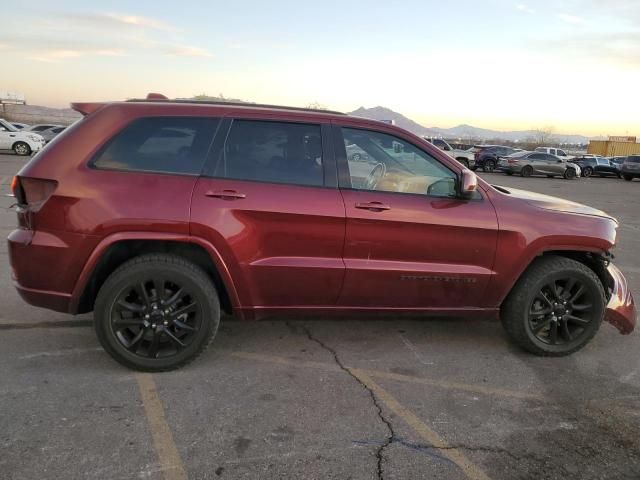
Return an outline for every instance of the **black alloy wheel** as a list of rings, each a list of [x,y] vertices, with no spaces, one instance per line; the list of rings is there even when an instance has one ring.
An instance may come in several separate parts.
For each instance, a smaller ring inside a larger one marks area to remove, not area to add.
[[[528,313],[528,327],[536,339],[547,345],[563,345],[580,344],[582,336],[589,332],[588,328],[591,323],[600,321],[595,314],[594,305],[595,301],[591,296],[591,292],[580,279],[572,276],[550,280],[535,294]]]
[[[569,258],[552,255],[537,258],[529,267],[514,286],[501,308],[501,321],[507,333],[513,342],[531,353],[542,356],[563,356],[571,354],[587,345],[597,332],[603,319],[606,306],[606,298],[602,282],[591,268],[585,264]]]
[[[582,174],[583,177],[590,177],[593,173],[593,168],[588,166],[583,169]]]
[[[524,177],[530,177],[533,173],[533,168],[529,165],[525,165],[521,170],[521,176]]]
[[[161,275],[124,287],[112,306],[110,315],[111,327],[115,336],[124,348],[137,355],[147,358],[157,358],[175,355],[190,344],[201,327],[202,311],[196,299],[187,287],[161,277]]]
[[[217,291],[210,277],[197,265],[181,257],[170,254],[146,254],[127,261],[113,272],[100,288],[94,307],[95,330],[101,344],[113,358],[127,367],[143,371],[163,371],[175,369],[187,364],[204,351],[216,334],[220,319],[220,306]]]

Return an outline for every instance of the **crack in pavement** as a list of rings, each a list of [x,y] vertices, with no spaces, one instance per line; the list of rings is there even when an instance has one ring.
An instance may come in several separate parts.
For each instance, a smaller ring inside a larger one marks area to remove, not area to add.
[[[386,427],[389,433],[385,442],[380,445],[376,452],[377,466],[377,476],[379,480],[383,480],[384,476],[383,469],[384,451],[393,441],[395,437],[395,433],[392,425],[388,419],[384,416],[381,406],[373,391],[358,378],[351,370],[343,364],[335,350],[317,338],[313,336],[311,332],[306,326],[302,325],[301,328],[304,332],[310,341],[317,343],[321,347],[332,355],[334,360],[338,367],[350,376],[364,389],[369,393],[373,404],[377,410],[377,414],[380,420]],[[298,333],[296,328],[287,321],[285,323],[292,332]]]

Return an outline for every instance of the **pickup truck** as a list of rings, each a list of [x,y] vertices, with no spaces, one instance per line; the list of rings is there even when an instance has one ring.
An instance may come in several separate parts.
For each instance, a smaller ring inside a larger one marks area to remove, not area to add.
[[[475,160],[474,153],[470,150],[465,150],[455,149],[443,139],[433,138],[427,137],[423,137],[425,140],[444,151],[450,156],[468,168],[475,168]]]

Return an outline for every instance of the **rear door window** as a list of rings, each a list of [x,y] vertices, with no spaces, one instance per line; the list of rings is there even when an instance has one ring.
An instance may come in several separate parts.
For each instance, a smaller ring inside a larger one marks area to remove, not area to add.
[[[216,167],[215,177],[310,186],[324,186],[324,181],[321,127],[317,124],[293,123],[251,120],[234,120],[225,143],[223,159]]]
[[[92,163],[93,167],[103,169],[170,173],[196,175],[200,173],[219,121],[217,118],[200,117],[150,117],[136,120],[122,130],[101,150]]]

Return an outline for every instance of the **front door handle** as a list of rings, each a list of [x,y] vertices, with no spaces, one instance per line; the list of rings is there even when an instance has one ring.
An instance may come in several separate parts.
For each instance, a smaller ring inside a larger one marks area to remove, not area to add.
[[[387,205],[376,201],[371,202],[356,203],[355,208],[367,210],[376,212],[381,211],[389,210],[392,208]]]
[[[246,198],[245,194],[238,192],[234,190],[224,190],[220,191],[207,191],[204,195],[208,197],[219,198],[227,200],[231,200],[242,199]]]

